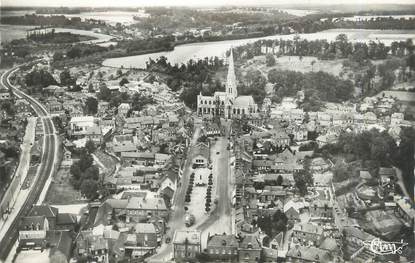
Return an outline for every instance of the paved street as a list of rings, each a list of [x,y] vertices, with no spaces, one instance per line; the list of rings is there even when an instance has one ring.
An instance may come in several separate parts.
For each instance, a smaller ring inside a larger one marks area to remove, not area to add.
[[[213,173],[217,183],[216,198],[218,202],[217,206],[212,212],[210,216],[203,224],[197,228],[202,231],[202,240],[206,240],[208,233],[213,234],[217,233],[221,234],[225,232],[230,234],[231,232],[231,194],[229,186],[229,151],[227,150],[228,140],[221,136],[214,144],[211,150],[211,154],[213,169]],[[203,248],[207,244],[202,244]]]
[[[184,221],[185,209],[184,211],[185,203],[185,196],[190,174],[192,173],[191,162],[193,155],[193,148],[192,146],[196,144],[200,133],[200,127],[196,127],[192,137],[191,141],[189,145],[189,150],[187,154],[187,158],[180,183],[181,184],[177,189],[177,193],[175,194],[175,198],[172,209],[173,212],[170,219],[168,223],[168,229],[166,235],[172,239],[175,230],[181,229],[185,228]],[[173,248],[171,243],[167,244],[163,243],[161,247],[158,251],[156,255],[148,259],[149,262],[161,262],[172,259]]]

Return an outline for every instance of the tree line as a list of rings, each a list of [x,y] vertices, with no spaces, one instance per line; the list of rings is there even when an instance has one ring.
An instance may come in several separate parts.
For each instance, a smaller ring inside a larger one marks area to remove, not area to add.
[[[323,60],[347,58],[360,62],[369,59],[375,60],[378,59],[385,59],[390,51],[392,56],[397,56],[402,57],[413,52],[414,46],[411,39],[404,41],[396,41],[392,42],[390,47],[386,46],[384,43],[371,41],[369,43],[361,42],[350,42],[346,34],[339,34],[334,41],[320,40],[314,40],[310,41],[306,39],[302,39],[298,36],[291,40],[278,39],[272,40],[260,40],[253,43],[237,47],[234,50],[235,59],[239,59],[244,58],[249,59],[261,54],[261,47],[265,46],[270,48],[275,47],[277,48],[276,55],[303,56],[313,56]]]

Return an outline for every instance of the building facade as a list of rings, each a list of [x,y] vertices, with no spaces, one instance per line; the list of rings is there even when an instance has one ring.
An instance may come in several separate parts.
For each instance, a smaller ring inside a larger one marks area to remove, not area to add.
[[[252,96],[238,96],[237,89],[236,78],[234,68],[233,56],[232,49],[228,59],[229,63],[226,85],[226,92],[215,92],[213,96],[205,96],[200,93],[197,97],[197,114],[202,117],[211,118],[215,116],[219,116],[226,119],[237,118],[241,118],[258,112],[258,107],[254,100]]]

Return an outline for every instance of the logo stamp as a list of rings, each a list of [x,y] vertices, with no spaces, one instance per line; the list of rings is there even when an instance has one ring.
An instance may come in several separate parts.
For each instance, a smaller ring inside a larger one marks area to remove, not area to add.
[[[404,247],[408,245],[408,243],[404,243],[402,239],[401,242],[390,242],[381,240],[378,238],[372,239],[374,240],[364,242],[365,245],[369,250],[378,255],[379,255],[402,254],[403,250]]]

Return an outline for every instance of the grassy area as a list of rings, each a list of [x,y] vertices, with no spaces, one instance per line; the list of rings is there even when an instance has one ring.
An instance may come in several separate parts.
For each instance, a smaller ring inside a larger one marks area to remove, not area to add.
[[[286,70],[298,71],[304,73],[313,71],[316,72],[321,71],[338,76],[339,76],[342,71],[342,65],[343,61],[342,59],[330,60],[319,60],[315,57],[308,57],[306,56],[301,59],[297,56],[284,56],[276,58],[276,62],[275,66],[267,67],[265,63],[265,55],[257,56],[247,62],[248,66],[244,67],[243,71],[247,71],[250,69],[259,69],[262,73],[267,74],[271,69]]]
[[[74,188],[70,182],[71,174],[70,176],[69,168],[61,168],[56,174],[51,184],[48,192],[46,198],[45,202],[52,204],[58,204],[60,205],[77,203],[84,202],[86,201],[82,198],[80,192],[74,189]]]

